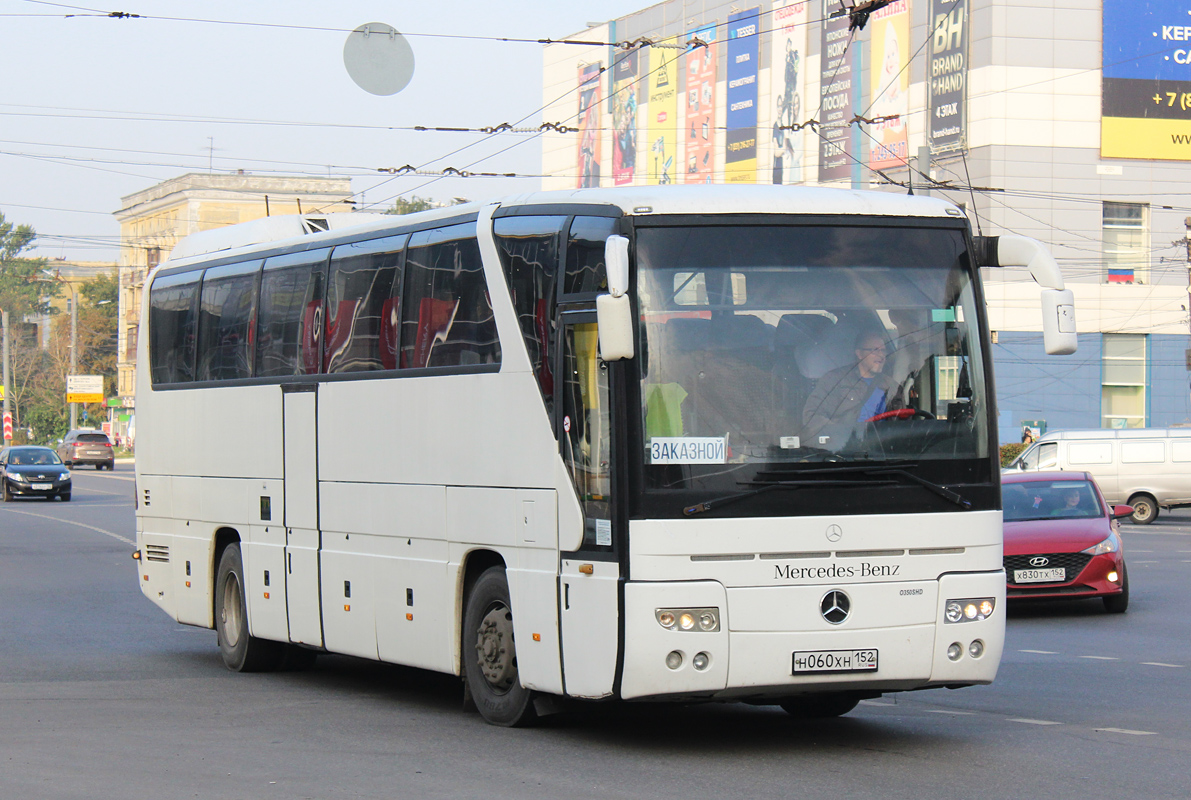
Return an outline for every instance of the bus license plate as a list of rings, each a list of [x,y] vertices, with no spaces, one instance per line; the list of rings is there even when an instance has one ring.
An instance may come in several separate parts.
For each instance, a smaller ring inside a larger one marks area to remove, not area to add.
[[[878,651],[875,649],[862,650],[797,651],[793,653],[793,674],[810,673],[872,672],[878,669]]]
[[[1028,583],[1048,583],[1065,582],[1065,568],[1052,568],[1048,569],[1040,569],[1018,570],[1014,570],[1014,581],[1019,584]]]

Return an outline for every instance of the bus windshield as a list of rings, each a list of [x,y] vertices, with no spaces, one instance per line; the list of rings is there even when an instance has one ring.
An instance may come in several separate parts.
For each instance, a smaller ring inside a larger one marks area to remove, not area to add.
[[[693,478],[725,471],[722,465],[783,464],[785,469],[828,462],[892,462],[988,458],[989,439],[978,304],[962,229],[841,224],[837,225],[717,225],[638,228],[636,249],[642,345],[639,370],[645,468],[654,486],[690,486]]]

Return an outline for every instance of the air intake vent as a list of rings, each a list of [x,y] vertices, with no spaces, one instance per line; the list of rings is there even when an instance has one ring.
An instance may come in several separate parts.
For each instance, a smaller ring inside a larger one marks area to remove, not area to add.
[[[149,507],[151,505],[150,494],[150,490],[148,489],[143,490],[142,503],[145,507]]]
[[[314,217],[302,217],[302,223],[307,233],[316,233],[325,232],[330,229],[330,225],[327,219]]]
[[[148,544],[145,547],[145,552],[146,560],[151,561],[165,563],[169,563],[169,546]]]

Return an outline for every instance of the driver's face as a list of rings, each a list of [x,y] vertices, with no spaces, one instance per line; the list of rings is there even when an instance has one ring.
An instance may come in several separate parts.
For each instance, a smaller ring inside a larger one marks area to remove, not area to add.
[[[882,371],[887,357],[887,350],[883,339],[877,335],[865,339],[855,352],[858,360],[859,371],[863,377],[870,378]]]

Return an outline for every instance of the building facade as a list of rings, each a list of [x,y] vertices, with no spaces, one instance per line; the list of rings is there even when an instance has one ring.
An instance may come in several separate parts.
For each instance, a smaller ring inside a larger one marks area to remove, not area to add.
[[[1023,270],[986,270],[1002,439],[1015,441],[1027,421],[1050,427],[1129,427],[1191,424],[1188,376],[1188,227],[1191,211],[1184,189],[1191,177],[1191,80],[1179,80],[1191,59],[1186,3],[1167,0],[896,0],[864,17],[848,14],[839,0],[776,0],[748,3],[670,0],[571,36],[617,46],[548,45],[544,49],[544,120],[577,129],[543,135],[543,188],[717,182],[826,185],[942,195],[964,208],[976,229],[987,235],[1017,233],[1046,242],[1075,293],[1080,352],[1070,357],[1044,356],[1036,288]]]
[[[165,260],[178,242],[190,234],[272,216],[299,214],[328,214],[354,211],[350,178],[289,177],[190,173],[171,179],[121,199],[121,207],[115,214],[121,225],[118,387],[119,401],[128,409],[135,408],[135,379],[137,343],[144,283],[153,267]]]

